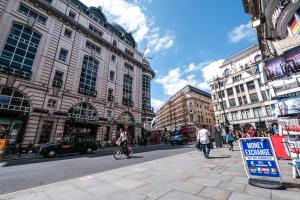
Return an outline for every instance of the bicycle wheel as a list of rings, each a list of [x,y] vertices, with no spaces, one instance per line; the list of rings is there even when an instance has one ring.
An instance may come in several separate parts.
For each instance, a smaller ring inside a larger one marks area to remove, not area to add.
[[[118,150],[115,150],[113,154],[115,159],[117,160],[121,159],[122,155],[122,151],[120,149],[116,149]]]

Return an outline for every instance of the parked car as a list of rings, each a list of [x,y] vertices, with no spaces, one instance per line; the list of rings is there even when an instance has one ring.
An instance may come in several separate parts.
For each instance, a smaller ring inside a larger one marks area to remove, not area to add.
[[[172,137],[171,142],[170,140],[171,145],[177,144],[181,145],[179,144],[187,144],[188,142],[187,137],[185,135],[179,134],[181,135],[174,135],[176,136]]]
[[[64,136],[64,137],[61,141],[56,143],[52,143],[42,144],[39,150],[39,154],[43,156],[44,157],[54,157],[57,155],[65,154],[78,153],[90,153],[95,150],[96,150],[98,146],[93,137],[88,135],[79,135],[81,134],[74,135],[70,135],[72,134]]]

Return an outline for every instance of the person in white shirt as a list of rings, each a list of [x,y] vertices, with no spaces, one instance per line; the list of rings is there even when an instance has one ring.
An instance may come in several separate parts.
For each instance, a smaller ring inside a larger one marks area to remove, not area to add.
[[[197,137],[197,139],[199,135],[200,144],[201,142],[203,152],[205,157],[208,158],[209,158],[210,146],[210,138],[209,140],[210,132],[206,129],[203,128],[198,131]]]
[[[126,156],[129,156],[128,147],[128,136],[126,131],[122,128],[120,130],[120,139],[119,137],[120,142],[120,146],[121,146],[123,151]]]

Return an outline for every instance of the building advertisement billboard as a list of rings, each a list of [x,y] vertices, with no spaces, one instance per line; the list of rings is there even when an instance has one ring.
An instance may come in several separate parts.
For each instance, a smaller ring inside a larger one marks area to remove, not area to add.
[[[300,46],[299,46],[284,52],[284,54],[283,55],[276,57],[273,58],[265,61],[264,71],[268,80],[272,80],[280,78],[285,76],[289,79],[299,77],[294,75],[296,74],[294,73],[300,72]]]
[[[300,96],[293,96],[295,97],[283,98],[276,100],[275,101],[274,99],[273,104],[277,105],[275,107],[275,115],[281,116],[284,115],[284,116],[294,114],[299,114],[300,112]]]

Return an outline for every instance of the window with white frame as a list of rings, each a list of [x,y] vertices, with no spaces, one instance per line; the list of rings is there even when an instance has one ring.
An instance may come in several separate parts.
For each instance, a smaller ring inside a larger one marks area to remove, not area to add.
[[[72,30],[71,30],[67,28],[65,28],[64,35],[64,36],[68,38],[72,38]]]
[[[58,59],[61,61],[66,62],[67,57],[68,53],[68,50],[61,48],[60,50]]]
[[[80,79],[79,87],[82,88],[88,89],[92,91],[95,91],[96,89],[96,83],[98,67],[98,61],[97,61],[91,57],[87,56],[84,56],[84,57],[81,74]]]
[[[27,27],[19,24],[13,24],[4,46],[3,50],[0,57],[0,70],[6,67],[8,71],[13,72],[17,71],[29,73],[25,77],[24,73],[24,78],[29,78],[32,70],[32,66],[34,61],[39,44],[41,37],[38,33]]]
[[[47,107],[50,108],[55,108],[57,104],[57,100],[53,99],[49,99],[48,102]]]
[[[47,20],[47,18],[43,16],[36,11],[35,11],[28,7],[22,4],[20,4],[20,6],[18,10],[18,11],[24,15],[34,19],[39,23],[45,25]]]

